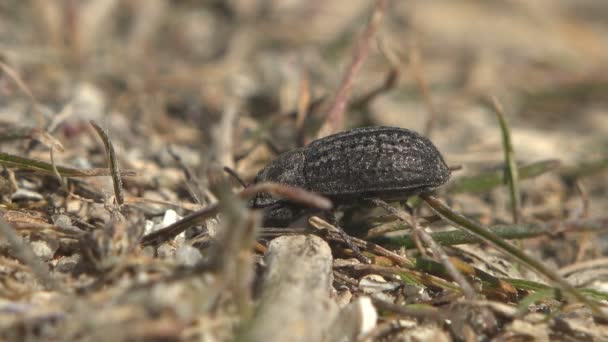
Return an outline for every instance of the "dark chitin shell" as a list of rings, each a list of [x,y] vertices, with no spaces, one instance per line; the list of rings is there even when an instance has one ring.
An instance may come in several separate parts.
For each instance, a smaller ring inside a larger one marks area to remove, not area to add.
[[[429,191],[446,183],[450,177],[450,172],[440,153],[430,140],[420,134],[406,129],[391,127],[365,127],[351,130],[328,136],[310,143],[307,147],[284,153],[258,173],[255,182],[270,181],[299,187],[322,194],[339,203],[370,197],[389,199],[403,198],[411,195]],[[260,195],[253,202],[254,207],[263,207],[279,202],[267,195]]]

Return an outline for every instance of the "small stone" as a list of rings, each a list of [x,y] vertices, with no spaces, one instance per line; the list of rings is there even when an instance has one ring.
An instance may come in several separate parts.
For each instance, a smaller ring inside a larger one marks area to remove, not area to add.
[[[190,245],[186,244],[177,249],[175,255],[175,259],[178,264],[185,266],[194,266],[199,263],[202,259],[202,255],[198,249]]]
[[[145,235],[149,234],[154,231],[154,226],[155,226],[154,222],[150,220],[146,220],[145,222],[144,231],[144,235]]]
[[[380,276],[376,275],[367,275],[360,280],[359,284],[359,288],[365,293],[370,294],[379,292],[390,291],[397,289],[402,285],[396,282],[388,282]]]
[[[176,211],[172,209],[168,209],[164,214],[162,222],[156,228],[156,230],[166,227],[172,224],[181,219],[181,218],[177,213]]]
[[[58,248],[58,244],[49,241],[37,240],[35,241],[31,241],[30,244],[32,248],[34,253],[43,260],[47,261],[52,259],[55,253]]]
[[[35,201],[42,200],[43,196],[37,192],[21,188],[12,194],[11,199],[13,201],[28,201],[26,200]]]

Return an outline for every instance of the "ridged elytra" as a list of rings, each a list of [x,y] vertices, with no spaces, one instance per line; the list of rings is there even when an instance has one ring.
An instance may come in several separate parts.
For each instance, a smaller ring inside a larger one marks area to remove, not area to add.
[[[270,163],[257,174],[254,183],[269,181],[303,188],[323,195],[331,199],[335,205],[351,204],[369,198],[378,198],[389,201],[403,199],[413,195],[429,192],[447,182],[450,177],[450,171],[439,151],[429,139],[411,130],[394,127],[377,126],[354,129],[328,136],[314,141],[305,147],[284,153]],[[267,211],[265,221],[270,222],[288,221],[301,208],[284,200],[273,198],[267,194],[259,194],[252,202],[253,208],[272,208],[272,213]]]

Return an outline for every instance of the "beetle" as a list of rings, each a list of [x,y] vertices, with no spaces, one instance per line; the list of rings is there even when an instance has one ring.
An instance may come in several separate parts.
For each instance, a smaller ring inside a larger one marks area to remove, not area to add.
[[[254,183],[270,181],[301,188],[326,196],[336,205],[349,205],[371,198],[378,198],[387,201],[401,200],[413,195],[430,192],[448,181],[451,173],[439,151],[429,139],[413,131],[403,128],[380,126],[353,129],[328,136],[314,141],[305,147],[292,150],[282,154],[260,171],[255,178]],[[307,209],[283,199],[274,198],[266,193],[260,193],[252,200],[251,207],[256,208],[265,208],[264,225],[285,225],[294,220]]]

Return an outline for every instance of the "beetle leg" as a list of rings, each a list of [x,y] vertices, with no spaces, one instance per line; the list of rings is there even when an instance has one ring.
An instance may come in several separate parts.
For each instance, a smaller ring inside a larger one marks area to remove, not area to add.
[[[336,214],[336,210],[332,210],[329,214],[330,223],[336,227],[338,233],[341,237],[346,245],[352,250],[355,257],[361,262],[365,264],[371,263],[369,259],[361,253],[361,251],[357,245],[354,242],[350,235],[347,234],[339,224]]]

